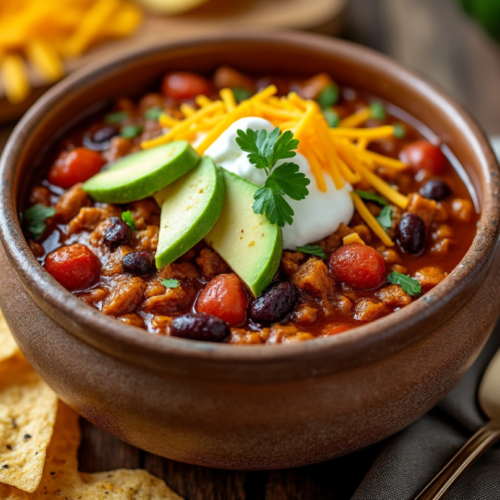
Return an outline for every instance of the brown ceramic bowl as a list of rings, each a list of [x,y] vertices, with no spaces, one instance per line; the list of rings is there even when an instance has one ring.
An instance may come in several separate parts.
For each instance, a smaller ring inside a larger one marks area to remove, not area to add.
[[[235,469],[271,469],[303,465],[342,455],[378,441],[402,429],[436,404],[470,366],[488,337],[498,315],[500,300],[499,260],[495,253],[500,215],[498,165],[484,135],[468,115],[439,90],[387,58],[366,49],[341,41],[298,33],[236,34],[166,44],[87,68],[62,81],[37,102],[17,126],[2,156],[0,226],[5,253],[0,254],[3,278],[0,299],[5,315],[24,354],[59,396],[89,421],[140,448],[172,459],[208,466]],[[292,345],[266,346],[240,346],[211,344],[151,335],[112,319],[87,306],[56,283],[35,260],[23,236],[16,211],[36,159],[69,122],[104,100],[139,92],[170,69],[209,71],[223,62],[247,71],[305,76],[324,71],[332,74],[341,83],[364,89],[401,107],[426,125],[445,142],[467,172],[474,187],[482,214],[475,241],[459,266],[435,289],[399,312],[334,337]]]

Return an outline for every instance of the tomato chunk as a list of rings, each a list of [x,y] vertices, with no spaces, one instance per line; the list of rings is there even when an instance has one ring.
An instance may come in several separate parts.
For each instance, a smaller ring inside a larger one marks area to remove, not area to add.
[[[245,289],[240,279],[234,274],[222,274],[211,280],[202,291],[199,296],[196,306],[197,311],[213,315],[221,319],[226,322],[231,326],[239,326],[246,322],[247,315],[247,311],[249,299]]]
[[[49,182],[64,189],[68,189],[78,183],[86,181],[99,172],[105,163],[105,162],[99,153],[82,147],[78,147],[70,151],[61,153],[52,166],[49,172],[48,177]]]
[[[92,285],[98,280],[101,268],[101,263],[97,256],[87,247],[81,244],[76,243],[69,246],[64,246],[50,253],[47,257],[45,264],[45,269],[62,285],[67,289],[71,291],[84,289]]]
[[[210,83],[204,78],[196,74],[187,72],[173,72],[175,73],[170,73],[165,76],[162,83],[162,92],[165,97],[169,97],[176,100],[182,100],[191,99],[199,95],[209,95],[212,89]]]
[[[343,246],[334,252],[330,259],[330,267],[336,280],[352,288],[363,290],[375,289],[384,283],[386,279],[386,269],[385,262],[381,254],[374,248],[357,243],[354,243],[349,245]]]
[[[447,160],[440,148],[423,139],[410,144],[403,149],[400,154],[401,160],[417,170],[423,170],[433,175],[441,175],[445,173],[447,168]]]

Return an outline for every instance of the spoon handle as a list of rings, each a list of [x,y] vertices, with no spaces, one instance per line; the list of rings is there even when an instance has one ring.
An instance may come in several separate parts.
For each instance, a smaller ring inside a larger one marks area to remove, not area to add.
[[[480,428],[462,447],[454,456],[420,493],[414,500],[440,500],[451,488],[459,477],[486,451],[500,439],[500,425],[490,421]]]

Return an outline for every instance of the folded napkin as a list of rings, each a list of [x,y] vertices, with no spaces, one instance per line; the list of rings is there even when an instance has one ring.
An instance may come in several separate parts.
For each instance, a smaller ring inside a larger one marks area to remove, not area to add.
[[[500,322],[479,358],[451,393],[426,415],[403,431],[385,441],[351,500],[412,500],[476,430],[486,422],[477,402],[477,390],[483,374],[489,362],[500,346]],[[496,447],[486,453],[456,484],[445,500],[500,500],[500,447]],[[500,138],[492,139],[492,144],[500,159]]]

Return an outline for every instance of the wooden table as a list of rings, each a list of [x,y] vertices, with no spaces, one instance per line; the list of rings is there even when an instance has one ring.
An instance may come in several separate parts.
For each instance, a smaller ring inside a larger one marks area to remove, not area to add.
[[[345,32],[346,38],[365,44],[388,54],[437,82],[460,101],[478,120],[489,134],[500,134],[500,47],[496,45],[475,25],[459,12],[453,0],[349,0]],[[264,472],[229,472],[182,464],[154,456],[134,448],[99,430],[86,422],[82,422],[83,438],[80,450],[80,470],[87,472],[101,471],[119,468],[145,468],[167,482],[174,490],[187,499],[210,500],[214,499],[243,500],[328,499],[337,500],[350,498],[380,449],[380,445],[334,460],[313,466],[291,470]]]

